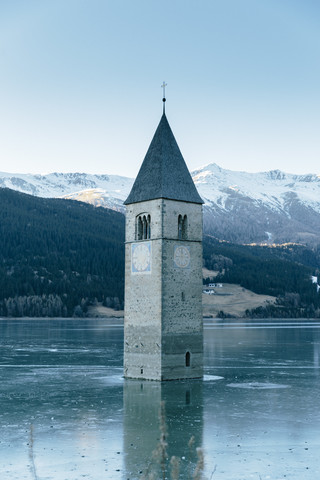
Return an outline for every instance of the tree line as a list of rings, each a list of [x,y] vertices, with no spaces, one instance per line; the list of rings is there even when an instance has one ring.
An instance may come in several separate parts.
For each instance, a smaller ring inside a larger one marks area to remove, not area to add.
[[[39,198],[7,189],[0,189],[0,316],[85,316],[88,306],[98,302],[113,308],[122,309],[124,304],[124,241],[125,219],[121,213],[71,200]],[[236,283],[256,293],[277,296],[277,305],[267,307],[269,311],[258,309],[247,313],[251,316],[317,316],[320,312],[320,295],[315,284],[311,283],[311,275],[320,275],[320,246],[312,249],[299,245],[290,244],[279,246],[240,245],[219,240],[205,234],[203,244],[203,261],[205,267],[218,272],[217,282]]]
[[[82,315],[89,304],[98,301],[117,305],[120,309],[123,305],[124,288],[124,216],[117,212],[102,208],[97,208],[81,202],[59,199],[47,199],[35,197],[7,189],[0,189],[0,316],[71,316],[75,314]]]

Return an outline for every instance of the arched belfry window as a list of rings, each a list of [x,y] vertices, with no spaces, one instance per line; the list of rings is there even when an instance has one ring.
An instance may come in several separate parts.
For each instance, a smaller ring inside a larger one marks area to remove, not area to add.
[[[143,224],[143,239],[146,239],[147,237],[147,220],[145,215],[144,214],[142,222]]]
[[[138,216],[137,218],[136,227],[136,238],[137,240],[141,240],[143,237],[143,225],[141,217],[142,216]]]
[[[182,239],[182,217],[180,214],[178,217],[178,238],[181,239]]]
[[[187,215],[184,215],[182,223],[182,237],[183,239],[187,239],[188,230]]]
[[[136,217],[136,240],[141,240],[150,239],[151,237],[151,215],[141,214]]]
[[[187,239],[188,235],[188,224],[187,215],[181,216],[183,215],[179,215],[178,218],[178,238],[181,239]]]
[[[149,214],[147,217],[147,237],[145,238],[150,239],[151,237],[151,217]]]

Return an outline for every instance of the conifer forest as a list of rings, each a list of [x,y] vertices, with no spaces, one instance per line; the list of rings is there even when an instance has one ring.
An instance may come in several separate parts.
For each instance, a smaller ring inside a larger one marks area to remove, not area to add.
[[[0,192],[0,316],[21,317],[52,317],[85,316],[89,305],[99,302],[116,309],[122,309],[124,304],[124,234],[125,222],[124,215],[118,212],[72,200],[40,198],[3,188]],[[206,268],[219,272],[215,280],[227,283],[236,283],[259,294],[265,294],[277,297],[277,304],[247,312],[248,316],[259,317],[320,317],[320,294],[317,290],[317,285],[311,283],[311,276],[320,274],[320,246],[309,248],[303,245],[291,244],[275,246],[243,245],[225,242],[204,234],[203,247],[203,263]]]

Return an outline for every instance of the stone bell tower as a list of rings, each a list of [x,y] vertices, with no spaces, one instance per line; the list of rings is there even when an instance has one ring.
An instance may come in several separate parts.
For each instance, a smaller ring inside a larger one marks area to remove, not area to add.
[[[150,379],[158,381],[202,377],[203,361],[202,286],[202,206],[203,202],[197,191],[170,127],[164,112],[130,193],[126,201],[125,303],[124,340],[124,376],[128,378]]]

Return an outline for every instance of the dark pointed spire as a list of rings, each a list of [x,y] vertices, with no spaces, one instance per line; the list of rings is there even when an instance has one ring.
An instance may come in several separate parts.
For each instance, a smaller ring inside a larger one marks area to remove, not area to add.
[[[163,114],[133,186],[129,195],[124,204],[128,204],[162,198],[200,204],[204,203],[198,193],[168,122],[165,114]]]

